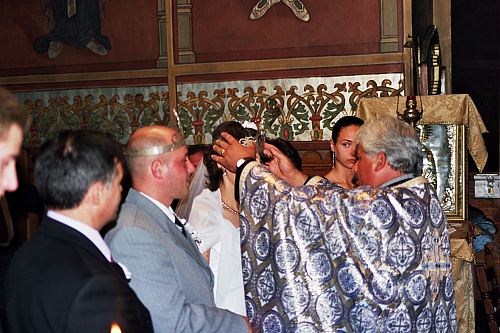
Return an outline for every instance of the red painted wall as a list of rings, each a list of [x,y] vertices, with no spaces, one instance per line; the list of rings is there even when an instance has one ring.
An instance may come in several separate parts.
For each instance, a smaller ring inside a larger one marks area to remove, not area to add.
[[[297,57],[375,53],[379,52],[380,30],[380,1],[366,0],[347,1],[343,0],[302,0],[310,15],[310,21],[304,22],[295,17],[291,9],[282,2],[274,4],[261,19],[253,20],[249,18],[252,8],[259,0],[224,0],[220,1],[192,0],[193,28],[193,41],[197,62]]]
[[[299,21],[288,6],[281,2],[271,7],[263,17],[257,20],[249,20],[250,12],[258,0],[223,0],[217,1],[191,0],[193,21],[193,46],[197,62],[224,61],[316,56],[378,53],[380,37],[380,1],[366,0],[343,1],[339,0],[302,0],[310,15],[310,22]],[[107,0],[105,6],[105,21],[101,32],[110,38],[112,48],[105,57],[99,56],[87,49],[77,50],[69,45],[65,45],[60,55],[51,61],[46,53],[38,54],[32,49],[35,39],[49,32],[48,20],[42,13],[40,1],[18,1],[0,0],[0,44],[3,48],[0,64],[0,76],[47,74],[156,68],[156,61],[159,54],[157,1],[150,0],[139,3],[132,0]],[[357,74],[401,71],[400,66],[362,66],[354,68],[339,68],[300,72],[256,73],[245,78],[283,77]],[[95,84],[77,82],[52,85],[48,84],[14,87],[18,89],[71,88]],[[140,82],[127,82],[124,84],[136,84],[148,82],[146,78]],[[222,75],[209,80],[230,79]],[[197,77],[184,79],[186,81],[204,79]],[[106,86],[106,82],[100,81],[99,85]],[[154,79],[155,84],[162,80]],[[109,84],[116,85],[117,81]]]
[[[109,37],[112,48],[106,56],[99,56],[88,49],[76,50],[73,46],[65,45],[60,55],[54,59],[50,60],[46,53],[39,54],[34,51],[33,46],[35,39],[49,32],[48,20],[42,13],[40,0],[20,1],[0,0],[0,42],[2,46],[0,66],[0,76],[42,74],[133,69],[146,68],[156,68],[156,60],[159,56],[157,2],[152,0],[139,2],[131,0],[107,0],[105,6],[105,18],[101,33]]]

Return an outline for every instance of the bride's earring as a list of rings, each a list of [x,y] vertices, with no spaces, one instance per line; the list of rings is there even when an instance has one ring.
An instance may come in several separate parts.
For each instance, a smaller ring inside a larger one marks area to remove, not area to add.
[[[335,144],[333,140],[334,139],[330,139],[330,149],[332,153],[332,169],[335,165]]]
[[[227,176],[227,169],[224,168],[223,175],[226,176]]]

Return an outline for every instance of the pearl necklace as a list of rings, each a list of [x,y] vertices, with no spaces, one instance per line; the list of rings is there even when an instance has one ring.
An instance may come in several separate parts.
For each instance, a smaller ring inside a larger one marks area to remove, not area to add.
[[[221,199],[221,201],[224,207],[228,209],[231,212],[235,214],[239,215],[239,213],[237,211],[233,209],[228,205]]]

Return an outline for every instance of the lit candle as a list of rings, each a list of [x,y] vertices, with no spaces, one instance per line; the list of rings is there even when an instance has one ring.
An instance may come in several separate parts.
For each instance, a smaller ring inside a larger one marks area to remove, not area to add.
[[[113,324],[112,325],[110,333],[122,333],[122,332],[118,324],[115,323]]]

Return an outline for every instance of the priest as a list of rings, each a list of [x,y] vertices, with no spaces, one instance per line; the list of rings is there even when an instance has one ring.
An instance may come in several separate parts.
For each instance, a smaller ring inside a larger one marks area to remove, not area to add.
[[[350,190],[344,190],[320,177],[309,178],[292,166],[289,160],[274,147],[266,145],[266,151],[275,159],[271,171],[255,161],[255,146],[244,147],[229,135],[222,135],[228,141],[218,140],[213,159],[236,173],[235,196],[240,202],[242,212],[241,225],[243,272],[248,317],[255,332],[456,332],[456,310],[451,265],[448,222],[434,189],[422,175],[422,146],[412,127],[392,117],[386,116],[368,121],[359,130],[355,141],[358,160],[352,170],[357,173],[361,187]]]

